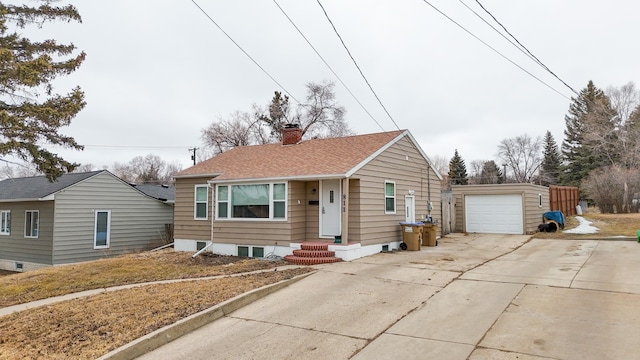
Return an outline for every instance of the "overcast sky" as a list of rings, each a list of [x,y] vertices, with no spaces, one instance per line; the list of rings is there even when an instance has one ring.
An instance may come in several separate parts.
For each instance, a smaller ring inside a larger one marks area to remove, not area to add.
[[[250,111],[252,104],[266,105],[276,90],[282,90],[233,44],[190,0],[161,0],[111,1],[73,0],[83,19],[83,24],[68,23],[47,24],[38,35],[73,43],[88,54],[85,63],[73,74],[55,83],[59,90],[78,84],[86,94],[87,107],[62,131],[86,146],[84,152],[60,151],[69,160],[101,167],[151,153],[190,167],[189,147],[202,147],[201,129],[237,110]],[[534,76],[528,75],[421,0],[320,0],[371,85],[400,128],[409,129],[428,155],[451,158],[456,147],[469,167],[471,161],[496,159],[499,140],[524,134],[537,137],[550,130],[559,144],[563,141],[564,118],[570,104],[571,91],[511,45],[462,4],[466,4],[490,21],[475,0],[434,0],[429,3]],[[376,124],[335,78],[283,14],[272,0],[245,0],[227,1],[197,0],[198,4],[248,53],[290,93],[302,101],[306,82],[336,81],[337,100],[346,107],[346,122],[358,134],[393,130],[397,128],[381,108],[352,63],[316,0],[277,0],[280,5],[382,127]],[[596,1],[592,0],[480,0],[483,5],[541,61],[578,92],[592,79],[598,87],[620,86],[640,78],[639,22],[640,2],[629,0]]]

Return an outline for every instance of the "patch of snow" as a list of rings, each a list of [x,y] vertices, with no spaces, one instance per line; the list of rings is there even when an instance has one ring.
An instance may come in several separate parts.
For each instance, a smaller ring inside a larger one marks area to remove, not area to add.
[[[579,225],[575,228],[568,230],[564,230],[563,233],[578,234],[592,234],[597,233],[599,229],[597,227],[591,226],[592,222],[587,220],[581,216],[576,216],[576,219],[579,221]]]

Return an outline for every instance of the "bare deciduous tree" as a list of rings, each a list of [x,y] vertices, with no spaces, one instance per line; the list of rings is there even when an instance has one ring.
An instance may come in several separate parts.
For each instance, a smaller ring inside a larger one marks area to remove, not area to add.
[[[128,163],[114,163],[111,167],[110,171],[123,180],[130,183],[136,183],[141,184],[145,183],[158,184],[170,184],[172,181],[172,175],[180,171],[182,168],[181,164],[177,162],[167,163],[158,156],[153,154],[149,154],[144,157],[140,156],[135,157]]]
[[[448,157],[440,155],[436,155],[430,158],[432,165],[441,175],[445,176],[448,174],[449,170],[449,164],[450,160]]]
[[[633,208],[632,199],[634,194],[640,191],[640,169],[634,168],[629,169],[618,165],[600,168],[592,171],[587,178],[582,181],[581,186],[582,190],[592,199],[603,213],[615,213],[630,212]]]
[[[533,139],[527,134],[511,138],[503,139],[498,146],[498,155],[503,162],[512,170],[515,181],[522,183],[530,183],[535,176],[542,162],[542,139],[539,137]]]
[[[279,92],[275,92],[275,95],[267,106],[263,108],[257,105],[253,105],[252,113],[237,111],[230,115],[229,119],[220,119],[201,131],[201,136],[206,146],[213,149],[214,156],[235,147],[260,144],[273,143],[281,141],[282,130],[286,124],[291,123],[298,124],[303,133],[303,138],[320,138],[346,136],[353,134],[344,118],[345,109],[337,103],[335,97],[334,84],[330,82],[317,83],[306,83],[307,91],[306,103],[298,105],[295,109],[290,106],[289,97]]]

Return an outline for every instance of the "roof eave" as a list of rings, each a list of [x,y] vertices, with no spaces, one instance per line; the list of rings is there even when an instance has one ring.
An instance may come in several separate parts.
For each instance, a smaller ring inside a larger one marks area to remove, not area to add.
[[[172,178],[175,179],[180,179],[197,178],[208,177],[213,178],[222,175],[222,173],[205,173],[201,174],[193,174],[177,175],[173,175]]]
[[[222,180],[213,179],[206,181],[210,184],[242,183],[270,182],[281,181],[303,181],[316,180],[339,179],[349,177],[345,174],[317,174],[315,175],[292,176],[284,177],[272,177],[254,178],[232,179],[220,179]]]

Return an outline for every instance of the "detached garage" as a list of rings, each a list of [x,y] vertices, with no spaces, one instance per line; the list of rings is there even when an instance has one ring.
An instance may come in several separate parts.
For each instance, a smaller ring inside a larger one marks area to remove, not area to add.
[[[489,184],[485,185],[461,185],[451,186],[455,203],[455,232],[482,233],[511,234],[525,234],[537,232],[537,227],[542,221],[542,214],[549,210],[549,191],[547,187],[530,184]]]

